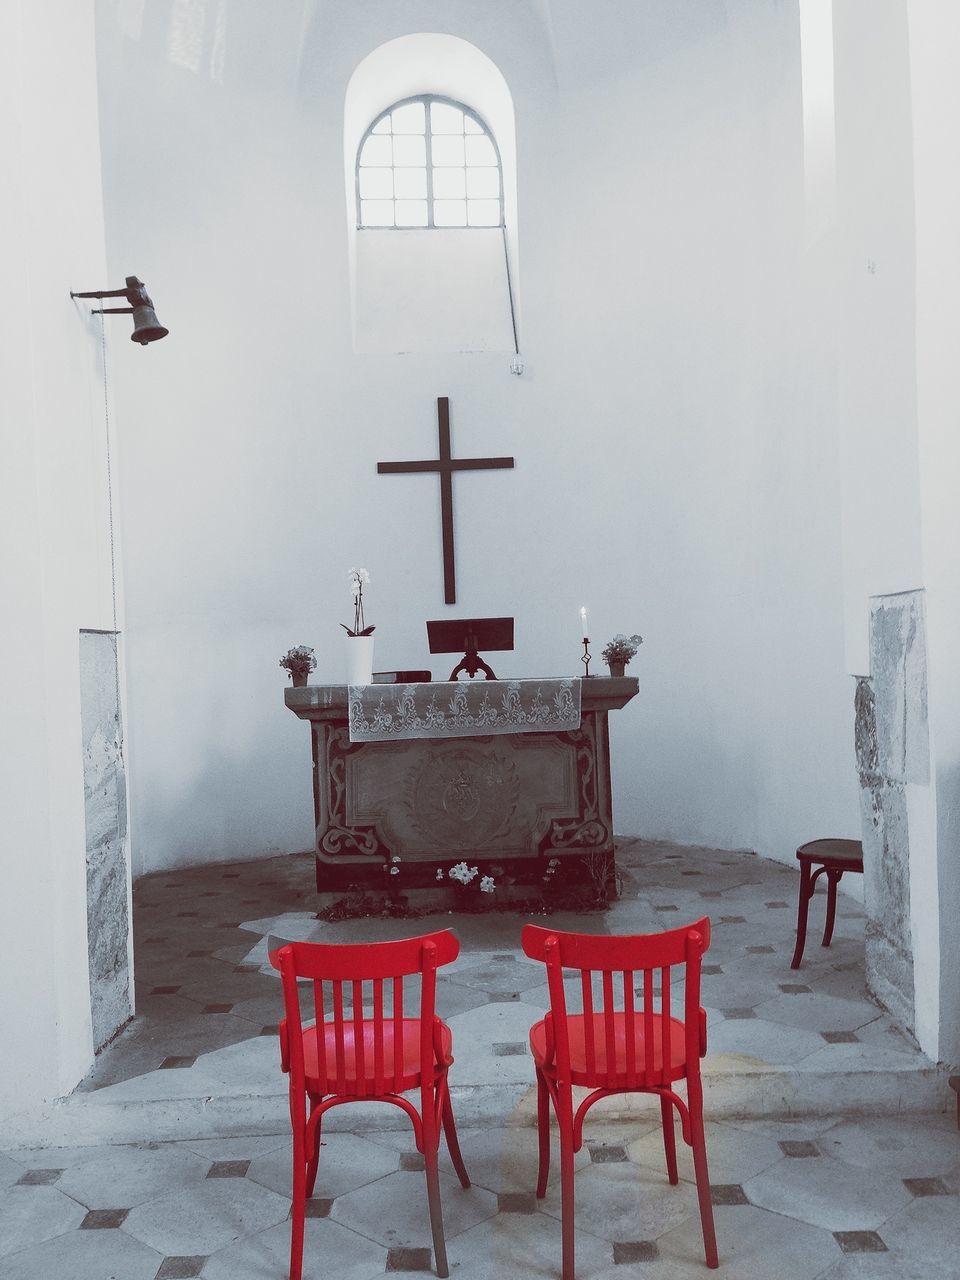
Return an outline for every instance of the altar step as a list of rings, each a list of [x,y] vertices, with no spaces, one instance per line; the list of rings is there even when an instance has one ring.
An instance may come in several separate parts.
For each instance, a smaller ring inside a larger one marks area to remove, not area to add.
[[[376,941],[451,926],[461,939],[461,956],[438,979],[437,1008],[453,1030],[455,1063],[450,1076],[458,1122],[465,1127],[534,1125],[535,1087],[527,1040],[530,1025],[542,1017],[549,1003],[544,971],[518,950],[522,918],[508,913],[318,921],[310,881],[313,860],[299,856],[147,877],[135,889],[135,919],[140,938],[137,1019],[101,1057],[79,1091],[37,1115],[13,1117],[6,1126],[9,1144],[60,1145],[283,1133],[289,1122],[275,1029],[282,1007],[278,977],[266,959],[277,940]],[[841,893],[833,946],[820,948],[812,931],[801,970],[790,970],[798,876],[793,869],[742,853],[685,849],[624,840],[618,854],[624,892],[604,914],[541,916],[559,928],[604,933],[645,933],[710,916],[713,940],[704,962],[701,999],[708,1013],[708,1054],[704,1061],[705,1110],[714,1119],[778,1119],[942,1111],[954,1105],[945,1069],[932,1064],[864,991],[862,909]],[[360,1104],[332,1111],[330,1129],[387,1130],[408,1123],[396,1107]],[[642,1115],[657,1103],[650,1098],[620,1096],[598,1104],[596,1119]]]
[[[945,1068],[934,1065],[857,989],[850,970],[822,968],[807,983],[776,984],[778,994],[751,1006],[708,1007],[708,1053],[703,1063],[705,1110],[709,1118],[767,1120],[944,1111],[952,1101]],[[286,1081],[280,1072],[276,1036],[261,1034],[199,1055],[187,1065],[149,1071],[87,1092],[78,1092],[47,1110],[42,1119],[45,1146],[284,1133],[288,1121]],[[438,1001],[452,1027],[455,1061],[449,1077],[459,1125],[469,1127],[535,1126],[536,1092],[527,1044],[528,1027],[545,1014],[547,991],[542,975],[520,952],[464,951],[444,978]],[[369,1132],[403,1128],[409,1123],[399,1109],[381,1104],[359,1104],[333,1110],[325,1123],[333,1131]],[[660,1103],[646,1095],[620,1095],[601,1101],[592,1113],[597,1121],[655,1118]],[[7,1126],[7,1142],[36,1142],[38,1116],[16,1118]],[[724,969],[733,973],[735,998],[747,999],[746,980],[729,961]],[[779,991],[780,985],[809,986],[815,982],[831,989],[821,993]],[[802,1024],[827,1021],[857,1028],[812,1032]],[[266,938],[250,953],[259,960],[267,945]],[[297,919],[276,920],[295,934]],[[721,974],[709,974],[703,979],[707,989]]]

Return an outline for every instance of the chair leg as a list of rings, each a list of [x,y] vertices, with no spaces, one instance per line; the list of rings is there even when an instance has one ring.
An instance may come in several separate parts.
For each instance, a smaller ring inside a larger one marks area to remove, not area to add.
[[[438,1151],[436,1143],[425,1141],[424,1146],[425,1169],[429,1210],[436,1265],[436,1275],[443,1278],[450,1276],[444,1237],[438,1168]]]
[[[538,1177],[536,1196],[540,1200],[545,1197],[548,1183],[550,1163],[550,1102],[548,1089],[541,1072],[537,1069],[538,1105],[538,1130],[539,1152]]]
[[[828,891],[825,927],[821,945],[825,947],[829,946],[831,941],[834,927],[836,910],[837,886],[844,872],[832,869],[827,870]]]
[[[702,1088],[698,1077],[688,1080],[688,1102],[690,1117],[691,1140],[706,1264],[708,1268],[717,1268],[719,1264],[714,1220],[707,1162],[703,1117]]]
[[[561,1109],[558,1114],[560,1133],[562,1254],[562,1280],[575,1280],[574,1184],[573,1115]]]
[[[661,1112],[665,1157],[669,1183],[676,1186],[679,1182],[676,1152],[676,1144],[675,1121],[672,1104],[669,1099],[661,1096]]]
[[[809,861],[801,860],[800,868],[801,872],[798,905],[797,935],[795,950],[791,964],[792,969],[799,968],[802,959],[805,943],[809,902],[814,886],[811,876],[811,867]]]
[[[298,1143],[295,1136],[293,1158],[293,1177],[291,1223],[290,1280],[301,1280],[303,1259],[304,1239],[305,1201],[307,1197],[307,1165],[303,1148],[302,1137]]]
[[[317,1176],[321,1141],[320,1125],[318,1123],[314,1135],[314,1150],[306,1170],[306,1184],[305,1193],[307,1200],[313,1196]],[[311,1117],[320,1100],[311,1099]]]
[[[460,1148],[449,1094],[445,1093],[442,1111],[442,1125],[449,1153],[456,1172],[463,1187],[468,1189],[471,1185],[470,1180],[464,1164]]]

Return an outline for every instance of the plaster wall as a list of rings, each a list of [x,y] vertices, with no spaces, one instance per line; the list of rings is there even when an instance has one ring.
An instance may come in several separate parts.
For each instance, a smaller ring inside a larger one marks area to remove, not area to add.
[[[943,159],[960,103],[955,67],[960,44],[960,15],[955,8],[908,3],[914,144],[914,187],[916,242],[916,387],[922,509],[922,551],[926,590],[929,679],[929,714],[934,776],[935,823],[928,820],[929,837],[915,855],[914,909],[924,930],[937,936],[938,946],[921,976],[929,1024],[940,1032],[937,1041],[930,1035],[928,1053],[950,1063],[960,1063],[960,940],[957,927],[960,911],[960,680],[956,659],[957,637],[960,632],[960,518],[956,498],[956,477],[960,469],[960,438],[956,427],[960,386],[955,347],[960,324],[957,282],[960,277],[960,251],[955,236],[960,212],[960,176]]]
[[[579,672],[579,605],[589,607],[595,655],[614,631],[641,631],[641,697],[611,720],[616,828],[625,833],[727,847],[751,847],[789,861],[801,840],[858,830],[851,682],[845,674],[834,384],[825,379],[823,255],[806,237],[798,19],[791,5],[694,5],[670,22],[662,6],[606,6],[420,0],[279,7],[223,3],[222,60],[202,48],[185,61],[164,0],[123,22],[121,4],[98,5],[108,242],[113,274],[139,271],[172,333],[115,378],[121,404],[134,840],[139,871],[311,846],[310,747],[302,725],[284,709],[278,656],[294,643],[317,646],[317,682],[343,679],[339,623],[348,619],[347,567],[367,566],[379,668],[426,666],[425,618],[515,613],[518,650],[498,659],[498,675]],[[504,73],[516,110],[522,378],[511,377],[502,353],[355,355],[352,345],[343,163],[343,101],[353,69],[380,43],[416,31],[449,32],[473,43]],[[455,478],[459,604],[443,606],[436,478],[376,476],[377,460],[434,456],[436,396],[450,396],[454,445],[459,455],[515,455],[516,470]]]
[[[78,1082],[92,1059],[87,953],[84,810],[80,715],[79,628],[112,626],[104,450],[103,387],[99,364],[99,338],[69,290],[102,287],[105,277],[93,9],[65,0],[0,5],[0,166],[5,178],[0,265],[0,290],[5,301],[0,320],[0,382],[3,465],[0,469],[0,544],[4,569],[5,624],[0,639],[0,702],[6,751],[0,778],[0,810],[3,814],[2,871],[6,963],[0,991],[0,1024],[5,1030],[8,1051],[0,1055],[0,1117],[62,1094]]]

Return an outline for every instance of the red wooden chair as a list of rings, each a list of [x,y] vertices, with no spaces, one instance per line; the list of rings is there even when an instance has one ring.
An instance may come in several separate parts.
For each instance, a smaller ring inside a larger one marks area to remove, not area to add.
[[[705,1147],[700,1059],[706,1051],[706,1014],[699,1004],[701,955],[709,947],[710,921],[706,917],[691,925],[658,934],[615,937],[572,934],[526,924],[521,941],[526,956],[546,963],[551,1007],[545,1019],[531,1027],[530,1041],[537,1074],[539,1150],[538,1199],[546,1195],[550,1158],[550,1101],[556,1112],[560,1138],[563,1280],[574,1280],[574,1155],[582,1147],[584,1115],[602,1097],[625,1092],[648,1092],[660,1096],[666,1166],[670,1184],[678,1184],[673,1107],[680,1113],[683,1140],[692,1147],[707,1267],[718,1267],[718,1260]],[[684,1021],[670,1015],[671,966],[685,965]],[[580,1009],[568,1012],[563,970],[580,972]],[[573,1086],[592,1090],[574,1112]],[[686,1103],[671,1087],[681,1079],[686,1079]],[[655,999],[654,972],[660,970],[660,1000]],[[594,1001],[593,974],[599,977],[599,1002]],[[635,1003],[637,980],[643,979],[640,1006]],[[614,986],[621,985],[619,1008]]]
[[[450,931],[442,931],[405,940],[372,944],[333,944],[289,943],[273,953],[270,959],[281,975],[286,1016],[279,1026],[282,1071],[289,1074],[290,1109],[293,1132],[293,1191],[290,1280],[301,1280],[306,1199],[312,1196],[318,1169],[322,1117],[331,1107],[355,1100],[390,1102],[402,1108],[412,1120],[417,1150],[424,1155],[430,1216],[438,1277],[448,1277],[438,1174],[439,1135],[442,1127],[453,1163],[464,1188],[471,1185],[461,1157],[447,1084],[447,1074],[452,1061],[452,1032],[435,1014],[436,969],[456,959],[460,943]],[[403,976],[421,974],[419,1016],[404,1016]],[[303,989],[313,1007],[313,1018],[306,1027],[302,1020],[299,990]],[[420,1091],[420,1109],[401,1095],[416,1088]],[[310,987],[298,988],[299,978],[310,979]]]

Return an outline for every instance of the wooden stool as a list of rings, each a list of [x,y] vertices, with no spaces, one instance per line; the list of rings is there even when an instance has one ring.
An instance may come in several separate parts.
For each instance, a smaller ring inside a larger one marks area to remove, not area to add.
[[[791,964],[792,969],[799,968],[804,952],[809,901],[815,890],[817,878],[826,872],[828,884],[828,893],[825,926],[821,946],[829,946],[834,928],[837,886],[845,871],[863,873],[863,854],[861,841],[829,838],[808,842],[797,849],[796,856],[800,863],[801,875],[799,895],[796,947]]]

